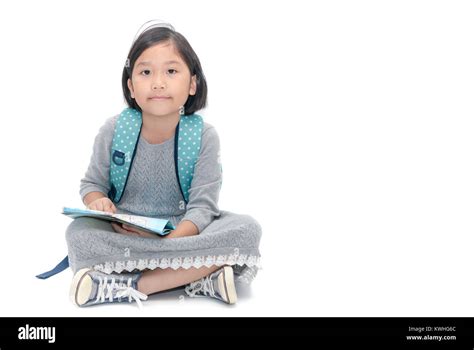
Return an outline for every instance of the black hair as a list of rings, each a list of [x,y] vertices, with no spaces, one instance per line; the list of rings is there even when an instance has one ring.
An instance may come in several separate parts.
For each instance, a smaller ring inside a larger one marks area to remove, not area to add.
[[[141,112],[141,109],[133,98],[127,84],[128,79],[131,79],[134,65],[139,56],[147,49],[159,43],[166,42],[171,42],[174,46],[186,64],[192,76],[196,75],[196,95],[189,95],[184,107],[186,116],[192,114],[206,106],[207,102],[207,84],[199,59],[189,43],[183,35],[167,27],[156,27],[144,31],[134,42],[129,52],[125,66],[123,70],[122,81],[122,88],[125,100],[130,108],[133,108]]]

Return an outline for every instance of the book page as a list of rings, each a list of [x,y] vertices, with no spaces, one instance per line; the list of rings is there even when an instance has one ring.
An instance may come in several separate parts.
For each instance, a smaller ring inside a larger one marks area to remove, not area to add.
[[[148,227],[148,221],[146,217],[142,217],[138,216],[123,214],[113,214],[113,216],[117,218],[128,222],[135,225],[144,227]]]

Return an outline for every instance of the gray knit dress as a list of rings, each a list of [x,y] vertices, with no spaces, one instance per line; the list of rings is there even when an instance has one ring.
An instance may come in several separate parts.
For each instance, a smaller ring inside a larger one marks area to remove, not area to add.
[[[147,238],[116,233],[109,222],[91,218],[78,218],[73,220],[66,230],[66,236],[70,266],[74,273],[81,268],[88,267],[108,273],[117,273],[159,268],[185,268],[218,265],[233,265],[237,281],[250,283],[257,273],[260,262],[259,244],[261,235],[261,228],[258,222],[250,216],[219,210],[218,202],[222,179],[219,137],[214,127],[204,121],[201,143],[201,152],[195,167],[194,175],[189,192],[189,203],[185,203],[176,178],[174,159],[174,136],[161,144],[150,144],[142,136],[138,141],[137,150],[122,199],[116,206],[118,213],[122,213],[168,219],[176,226],[183,220],[189,220],[199,228],[199,235],[176,238]],[[95,139],[89,166],[80,185],[80,194],[83,199],[89,192],[98,191],[107,195],[110,188],[109,181],[110,158],[111,148],[117,115],[106,120]]]

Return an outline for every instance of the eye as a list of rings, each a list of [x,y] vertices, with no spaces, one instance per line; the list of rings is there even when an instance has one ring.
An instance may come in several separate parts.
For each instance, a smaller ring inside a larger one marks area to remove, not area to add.
[[[168,74],[173,75],[177,73],[177,70],[173,69],[168,69]]]
[[[144,70],[141,72],[139,73],[142,75],[148,75],[152,72],[151,71],[147,69],[145,70]]]

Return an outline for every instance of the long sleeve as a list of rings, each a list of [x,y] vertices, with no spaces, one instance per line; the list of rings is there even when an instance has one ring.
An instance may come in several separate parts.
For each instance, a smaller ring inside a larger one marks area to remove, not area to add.
[[[220,215],[220,211],[218,207],[218,202],[222,179],[222,170],[220,160],[220,143],[218,135],[214,127],[211,126],[203,132],[201,150],[198,160],[195,166],[193,179],[189,191],[189,201],[186,207],[186,213],[182,220],[188,220],[194,223],[198,228],[201,233],[213,220]]]
[[[94,191],[98,191],[107,195],[110,188],[109,180],[110,158],[110,154],[115,124],[117,117],[110,117],[100,129],[94,141],[93,151],[88,168],[80,183],[80,193],[82,201],[87,194]]]

